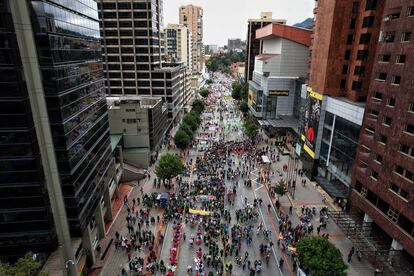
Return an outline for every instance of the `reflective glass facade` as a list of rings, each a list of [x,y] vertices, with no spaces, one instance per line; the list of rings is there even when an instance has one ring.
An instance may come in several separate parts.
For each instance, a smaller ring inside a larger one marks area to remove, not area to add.
[[[30,250],[37,252],[53,250],[56,245],[56,235],[53,228],[52,216],[49,208],[47,195],[44,191],[45,183],[43,176],[41,161],[34,124],[31,114],[31,109],[25,82],[23,70],[8,0],[0,0],[0,117],[0,256],[16,256]]]
[[[78,237],[89,223],[108,183],[114,164],[111,158],[108,117],[106,107],[104,79],[97,7],[96,1],[91,0],[55,0],[51,1],[31,1],[32,22],[34,30],[50,122],[61,181],[72,234]]]
[[[97,6],[94,0],[58,0],[42,1],[28,0],[47,107],[65,203],[72,236],[81,236],[83,231],[93,219],[94,212],[114,171],[114,165],[111,156],[108,119],[106,105]],[[24,254],[28,250],[35,252],[50,252],[56,248],[56,238],[42,167],[29,99],[24,80],[23,68],[20,57],[11,15],[7,0],[0,0],[0,168],[0,256]]]

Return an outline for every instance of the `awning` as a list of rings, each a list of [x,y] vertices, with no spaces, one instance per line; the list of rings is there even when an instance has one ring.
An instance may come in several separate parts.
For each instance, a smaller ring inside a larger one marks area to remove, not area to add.
[[[265,163],[271,163],[271,162],[267,156],[263,155],[262,157],[262,161]]]

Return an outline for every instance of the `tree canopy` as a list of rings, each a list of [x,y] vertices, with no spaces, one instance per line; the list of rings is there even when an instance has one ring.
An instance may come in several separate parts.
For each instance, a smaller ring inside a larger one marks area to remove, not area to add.
[[[246,101],[242,101],[244,102],[241,102],[239,108],[243,113],[247,113],[249,109],[248,106],[247,102]]]
[[[199,92],[200,95],[204,98],[208,96],[209,92],[207,88],[202,88]]]
[[[181,130],[185,132],[192,140],[194,133],[190,127],[190,125],[189,127],[186,123],[182,123],[180,126],[179,130]]]
[[[186,124],[190,127],[193,132],[197,130],[198,128],[199,122],[198,124],[197,118],[193,115],[195,114],[190,112],[185,115],[182,121],[182,122]]]
[[[177,155],[169,153],[166,153],[162,155],[161,156],[155,168],[155,172],[157,176],[161,179],[171,179],[184,172],[184,166],[182,161]],[[183,133],[186,135],[184,131]],[[178,130],[177,133],[179,132]]]
[[[186,148],[190,145],[192,138],[186,131],[188,127],[185,123],[186,127],[178,129],[175,135],[174,136],[174,142],[177,147],[182,150]]]
[[[275,193],[282,197],[283,196],[288,192],[286,182],[284,179],[282,179],[278,181],[277,186],[276,184],[274,191],[275,189]]]
[[[230,73],[230,69],[229,66],[234,63],[239,62],[244,62],[245,60],[245,55],[243,52],[229,51],[229,52],[215,56],[211,56],[206,62],[206,66],[208,70],[213,72],[220,71],[224,73]]]
[[[40,272],[41,264],[41,263],[35,260],[32,253],[30,252],[26,254],[25,255],[25,256],[19,259],[16,263],[11,265],[7,263],[0,263],[0,275],[24,276],[47,276],[48,274]]]
[[[203,101],[197,99],[196,101],[195,99],[192,105],[192,111],[197,112],[199,114],[201,114],[204,110],[204,105]]]
[[[297,244],[297,251],[299,260],[301,264],[308,273],[313,276],[323,276],[327,275],[336,276],[345,276],[346,274],[347,265],[344,263],[341,252],[327,239],[322,237],[309,236],[311,237],[304,237],[299,240]]]
[[[248,118],[243,125],[245,134],[251,139],[255,138],[258,132],[258,128],[256,124],[254,119],[252,118]]]

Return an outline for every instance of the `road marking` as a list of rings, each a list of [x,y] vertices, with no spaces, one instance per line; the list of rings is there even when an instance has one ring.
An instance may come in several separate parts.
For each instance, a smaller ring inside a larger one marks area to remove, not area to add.
[[[261,185],[261,186],[255,189],[255,191],[256,191],[264,187],[264,185]]]

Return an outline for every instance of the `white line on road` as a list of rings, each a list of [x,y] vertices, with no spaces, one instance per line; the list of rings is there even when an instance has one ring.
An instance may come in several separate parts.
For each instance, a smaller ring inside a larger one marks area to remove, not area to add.
[[[261,186],[255,189],[255,191],[256,191],[264,187],[264,185],[261,185]]]
[[[274,257],[276,261],[276,264],[279,270],[280,274],[281,275],[283,276],[283,273],[279,265],[279,263],[277,255],[274,249],[274,246],[271,246]],[[268,228],[264,219],[263,212],[262,214],[261,207],[259,207],[259,212],[261,216],[263,223],[264,226],[267,232]],[[254,192],[254,195],[257,200],[257,195],[255,190]]]

